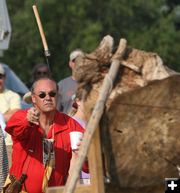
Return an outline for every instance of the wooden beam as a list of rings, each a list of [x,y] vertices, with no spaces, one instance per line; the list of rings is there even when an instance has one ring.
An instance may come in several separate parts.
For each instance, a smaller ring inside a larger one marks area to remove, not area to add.
[[[78,185],[75,190],[75,193],[92,193],[91,190],[92,190],[91,185]],[[63,193],[64,189],[64,186],[60,186],[62,187],[51,187],[47,188],[47,189],[46,193]]]
[[[104,193],[104,177],[103,173],[102,158],[101,146],[100,139],[99,129],[96,129],[96,130],[92,139],[92,140],[89,151],[88,158],[90,172],[91,182],[92,188],[91,193]]]

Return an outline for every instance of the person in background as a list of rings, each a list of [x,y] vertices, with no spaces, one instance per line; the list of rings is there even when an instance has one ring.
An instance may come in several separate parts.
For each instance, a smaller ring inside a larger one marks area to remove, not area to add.
[[[13,142],[12,165],[10,169],[10,175],[14,175],[18,181],[24,172],[26,176],[22,190],[32,193],[38,193],[45,192],[45,188],[48,186],[58,186],[65,185],[68,175],[70,175],[69,170],[74,163],[78,155],[78,151],[72,151],[70,143],[70,137],[69,135],[71,131],[79,131],[83,133],[84,129],[71,117],[63,113],[59,112],[56,108],[58,87],[55,81],[49,78],[41,78],[33,83],[31,91],[31,99],[34,106],[30,108],[17,111],[8,122],[5,130],[12,136]],[[88,167],[85,162],[83,169],[87,172]]]
[[[7,122],[12,115],[13,114],[19,109],[21,109],[21,101],[20,96],[16,93],[10,90],[5,88],[5,84],[6,74],[2,64],[0,64],[0,113],[2,113],[4,117],[5,122]]]
[[[49,68],[46,64],[42,63],[39,63],[35,65],[32,71],[31,77],[29,81],[26,85],[28,88],[32,88],[31,87],[34,81],[38,80],[39,78],[48,77],[50,78],[51,77],[51,73]]]
[[[72,107],[73,99],[73,97],[76,91],[77,87],[77,83],[74,76],[73,75],[73,70],[75,66],[75,59],[79,56],[84,55],[84,54],[80,49],[76,49],[70,53],[69,64],[70,69],[71,67],[72,72],[71,76],[67,77],[66,78],[61,80],[58,84],[59,88],[59,95],[58,110],[67,114],[69,113]]]
[[[76,120],[84,129],[86,128],[87,120],[86,116],[85,115],[84,103],[82,99],[81,99],[76,95],[75,95],[72,106],[73,107],[70,113],[69,114],[72,118]]]
[[[85,115],[84,103],[81,97],[76,95],[72,105],[73,107],[70,113],[69,114],[72,118],[76,120],[84,129],[86,129],[87,121],[87,119]],[[82,171],[81,170],[80,177],[80,184],[90,184],[90,174],[86,172]]]
[[[8,168],[9,170],[8,164],[8,160],[6,147],[5,143],[3,130],[2,129],[0,124],[0,193],[2,190],[2,188],[5,182],[6,178],[8,174]]]

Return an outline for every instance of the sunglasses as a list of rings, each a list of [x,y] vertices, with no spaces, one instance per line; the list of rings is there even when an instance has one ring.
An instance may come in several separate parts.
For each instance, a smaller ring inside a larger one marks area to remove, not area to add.
[[[36,96],[40,96],[38,97],[42,99],[45,98],[47,94],[48,95],[50,96],[48,97],[55,97],[56,96],[56,92],[52,91],[50,91],[50,92],[46,94],[45,92],[42,92]]]
[[[47,75],[49,73],[46,71],[37,71],[37,75]]]

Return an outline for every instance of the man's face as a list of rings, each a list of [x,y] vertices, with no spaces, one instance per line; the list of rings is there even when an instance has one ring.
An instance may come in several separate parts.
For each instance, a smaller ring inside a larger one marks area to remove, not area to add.
[[[36,80],[40,78],[47,77],[49,77],[50,74],[49,73],[48,67],[44,66],[40,67],[39,67],[35,74],[35,80]]]
[[[42,79],[42,80],[37,81],[35,85],[34,90],[32,94],[32,99],[33,103],[40,111],[45,112],[50,112],[55,110],[56,109],[57,101],[57,88],[55,82],[51,81],[53,80],[46,79]]]
[[[5,81],[5,75],[1,74],[0,75],[0,93],[2,93],[4,89]]]

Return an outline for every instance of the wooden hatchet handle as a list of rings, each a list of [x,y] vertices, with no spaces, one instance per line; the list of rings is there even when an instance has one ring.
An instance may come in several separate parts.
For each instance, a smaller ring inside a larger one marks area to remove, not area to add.
[[[36,5],[31,6],[33,7],[33,9],[37,23],[41,37],[45,53],[46,56],[50,55],[47,43],[44,32],[41,22],[40,18]]]

